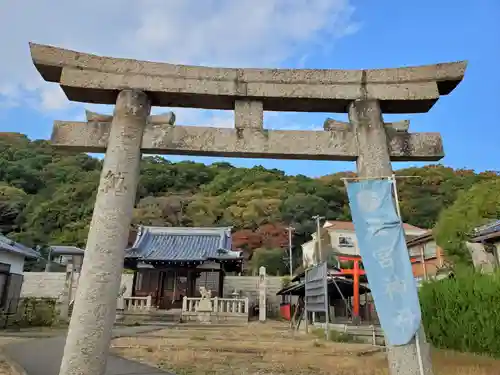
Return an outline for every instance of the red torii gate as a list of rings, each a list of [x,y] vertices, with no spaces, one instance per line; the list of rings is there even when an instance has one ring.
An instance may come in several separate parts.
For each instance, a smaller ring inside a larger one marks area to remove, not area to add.
[[[342,255],[338,255],[337,257],[339,261],[352,261],[354,265],[352,269],[344,269],[340,266],[340,274],[353,276],[353,316],[359,316],[360,304],[360,299],[359,288],[360,284],[359,277],[361,276],[365,276],[366,274],[365,270],[360,267],[360,262],[362,262],[361,256]],[[409,257],[412,264],[418,261],[418,257]]]

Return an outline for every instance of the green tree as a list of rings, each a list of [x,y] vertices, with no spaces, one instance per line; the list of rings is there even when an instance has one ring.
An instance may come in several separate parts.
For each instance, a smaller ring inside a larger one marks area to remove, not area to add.
[[[250,263],[250,267],[253,273],[257,274],[260,267],[262,266],[266,267],[266,273],[269,275],[283,275],[287,273],[286,259],[285,258],[286,253],[281,249],[273,249],[259,248],[254,251]]]
[[[435,235],[437,242],[444,250],[446,254],[461,262],[470,263],[471,257],[465,243],[471,236],[473,229],[492,220],[500,218],[500,179],[494,177],[494,179],[481,182],[471,187],[469,190],[461,192],[456,200],[450,207],[443,211],[435,228]]]
[[[28,197],[26,193],[21,189],[0,183],[0,233],[2,232],[6,233],[16,229],[19,223],[19,218],[27,202]]]
[[[189,218],[190,222],[193,226],[212,226],[217,224],[221,221],[224,211],[220,203],[220,198],[216,197],[208,197],[201,195],[195,197],[188,205],[186,209],[186,212]]]
[[[187,217],[186,210],[193,197],[189,195],[175,194],[162,196],[159,197],[149,196],[141,199],[134,211],[133,223],[138,224],[156,226],[183,226],[189,224],[189,218]]]
[[[189,161],[177,163],[155,156],[144,158],[141,164],[141,175],[133,221],[137,224],[176,226],[233,226],[237,241],[250,252],[258,248],[276,248],[281,234],[271,241],[264,240],[266,226],[294,226],[293,243],[295,266],[300,264],[301,244],[309,240],[316,227],[312,215],[320,215],[332,220],[351,220],[343,178],[353,176],[353,172],[343,172],[317,178],[310,178],[303,175],[289,176],[277,169],[266,169],[261,166],[250,168],[238,168],[226,163],[215,163],[209,166]],[[48,141],[28,139],[24,134],[0,133],[0,230],[28,246],[57,243],[85,245],[103,161],[82,153],[73,153],[52,147]],[[398,180],[398,190],[404,220],[411,224],[429,228],[434,225],[441,211],[454,206],[458,189],[467,190],[479,183],[500,180],[497,172],[474,173],[470,170],[457,170],[439,165],[399,170],[398,174],[418,177]],[[446,230],[444,242],[451,241],[450,253],[463,251],[455,240],[460,233],[470,231],[468,227],[457,230]],[[256,235],[250,239],[244,239],[245,229]],[[495,214],[477,215],[485,220]],[[493,205],[493,191],[488,204]],[[458,213],[453,221],[461,221]],[[444,218],[455,215],[442,213]]]
[[[498,338],[500,322],[500,315],[497,308],[500,303],[500,273],[486,274],[474,271],[469,268],[458,267],[455,271],[453,278],[437,281],[425,282],[419,291],[419,297],[422,308],[422,318],[428,338],[434,347],[456,350],[462,352],[469,352],[487,354],[491,356],[500,357],[500,342]]]

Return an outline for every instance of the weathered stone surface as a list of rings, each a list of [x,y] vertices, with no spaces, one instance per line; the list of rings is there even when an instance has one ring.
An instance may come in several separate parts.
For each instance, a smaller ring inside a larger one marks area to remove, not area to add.
[[[235,129],[252,129],[263,130],[263,103],[259,101],[241,100],[235,100],[235,109],[234,113],[235,119]]]
[[[351,123],[347,122],[340,121],[329,118],[327,118],[323,125],[324,130],[347,129],[351,129]],[[410,120],[401,120],[401,121],[389,123],[383,123],[387,131],[389,129],[398,132],[406,132],[409,130]]]
[[[107,149],[104,161],[86,248],[85,255],[61,365],[60,375],[104,375],[112,330],[116,315],[116,308],[123,266],[124,253],[127,243],[139,176],[139,166],[141,158],[140,148],[143,132],[150,109],[149,99],[144,93],[131,90],[124,90],[118,96],[107,142]]]
[[[152,115],[148,116],[147,121],[148,124],[174,125],[176,117],[172,111],[157,115]],[[91,122],[96,123],[103,122],[110,123],[114,116],[110,115],[101,114],[87,110],[85,111],[87,122]]]
[[[263,265],[259,269],[259,322],[266,322],[267,304],[267,280],[266,269]]]
[[[398,132],[408,132],[410,124],[410,120],[403,120],[401,121],[389,123],[385,123],[386,130],[389,129],[391,129]]]
[[[323,125],[323,129],[327,131],[334,130],[350,130],[351,128],[350,124],[347,122],[340,121],[329,118],[328,118],[324,121]]]
[[[219,128],[209,127],[156,125],[148,124],[145,129],[141,149],[143,153],[185,155],[255,158],[323,160],[336,160],[355,161],[358,155],[356,139],[351,129],[333,129],[326,131],[264,130]],[[50,142],[56,147],[67,148],[75,151],[100,153],[105,152],[109,136],[110,124],[93,122],[70,122],[56,121]],[[440,133],[392,133],[390,137],[389,143],[391,159],[397,161],[438,161],[444,156]],[[369,137],[365,140],[360,139],[359,147],[370,147],[372,141]]]
[[[124,88],[132,88],[146,92],[155,106],[194,107],[212,109],[233,109],[237,99],[244,98],[262,101],[264,110],[319,112],[346,112],[349,102],[358,98],[379,99],[382,111],[388,113],[415,113],[428,111],[440,96],[449,94],[463,78],[467,62],[460,62],[391,69],[361,70],[253,69],[217,68],[178,65],[98,56],[37,44],[30,44],[33,62],[45,80],[59,83],[70,100],[93,103],[114,104],[118,92]]]
[[[388,177],[392,175],[391,158],[388,148],[388,144],[392,147],[395,138],[389,140],[386,134],[386,127],[383,122],[381,109],[378,102],[374,100],[361,101],[353,101],[349,107],[349,119],[353,126],[359,143],[359,156],[357,160],[357,170],[359,178]],[[425,339],[425,333],[422,327],[416,338],[406,345],[389,347],[388,352],[390,375],[433,375],[430,359],[429,346]],[[423,369],[420,368],[419,352],[421,354]],[[403,132],[403,136],[410,135]],[[392,276],[387,273],[387,277]]]

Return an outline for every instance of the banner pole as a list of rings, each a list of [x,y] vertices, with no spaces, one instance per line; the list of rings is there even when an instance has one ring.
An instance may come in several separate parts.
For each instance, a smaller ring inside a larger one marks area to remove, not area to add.
[[[394,194],[395,204],[398,216],[402,220],[400,208],[398,195],[396,183],[396,176],[394,173],[390,179],[392,180]]]
[[[421,330],[418,330],[415,336],[416,350],[417,357],[418,361],[420,375],[425,375],[425,373],[422,356],[419,337],[417,336],[421,333],[418,332]],[[396,176],[393,172],[392,177],[392,183],[393,187],[395,204],[398,217],[399,217],[403,225],[400,208],[398,196],[398,194],[396,182]],[[403,226],[403,230],[404,232],[404,228]]]

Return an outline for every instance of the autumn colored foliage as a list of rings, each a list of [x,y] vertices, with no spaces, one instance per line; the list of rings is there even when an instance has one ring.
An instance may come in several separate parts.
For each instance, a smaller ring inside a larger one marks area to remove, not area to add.
[[[308,240],[316,228],[311,216],[320,215],[332,220],[350,220],[347,198],[342,177],[353,173],[348,171],[314,179],[303,175],[289,176],[282,171],[258,166],[251,168],[238,168],[226,163],[216,163],[209,165],[187,161],[173,163],[161,157],[144,157],[141,167],[141,175],[133,221],[133,225],[178,226],[233,226],[233,247],[243,249],[249,259],[258,248],[261,260],[271,255],[261,249],[276,250],[275,258],[285,260],[288,249],[288,224],[294,227],[292,239],[296,265],[300,263],[301,244]],[[102,164],[102,160],[85,154],[70,153],[52,148],[46,140],[31,140],[20,134],[0,133],[0,231],[29,246],[53,244],[67,244],[84,247],[91,217]],[[410,168],[398,171],[401,175],[417,177],[397,181],[403,219],[408,223],[425,228],[433,228],[441,211],[454,203],[459,191],[469,189],[476,183],[499,179],[496,172],[477,174],[469,170],[457,170],[439,165],[431,165],[419,168]]]

